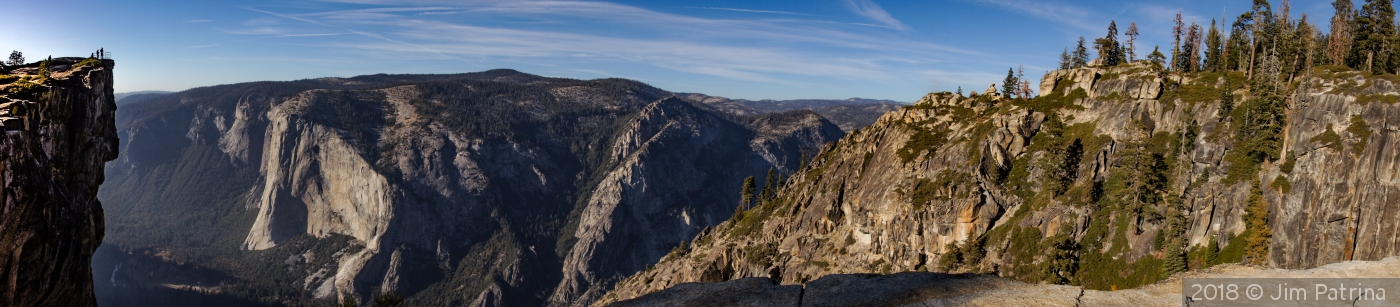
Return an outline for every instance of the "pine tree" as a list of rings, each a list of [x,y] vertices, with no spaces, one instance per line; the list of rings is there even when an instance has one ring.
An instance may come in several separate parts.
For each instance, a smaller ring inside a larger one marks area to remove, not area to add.
[[[16,50],[11,53],[6,64],[9,66],[17,66],[25,64],[25,59],[22,52]]]
[[[1212,20],[1210,28],[1205,40],[1206,46],[1204,62],[1207,71],[1225,71],[1222,58],[1223,50],[1222,33],[1217,28],[1216,20]]]
[[[1184,38],[1184,40],[1175,69],[1182,72],[1195,72],[1199,66],[1199,60],[1201,37],[1201,27],[1194,23],[1189,28]]]
[[[1334,0],[1333,5],[1335,11],[1331,23],[1330,33],[1328,38],[1327,49],[1327,55],[1330,60],[1330,65],[1345,65],[1347,56],[1351,53],[1351,49],[1353,42],[1354,34],[1351,27],[1354,21],[1355,11],[1353,7],[1352,0]]]
[[[1253,74],[1257,58],[1258,51],[1265,46],[1265,41],[1269,36],[1266,30],[1273,24],[1272,18],[1273,16],[1271,7],[1267,0],[1254,0],[1253,8],[1251,12],[1254,20],[1250,46],[1250,56],[1249,67],[1245,74],[1249,78],[1253,78]]]
[[[1065,48],[1060,57],[1059,69],[1063,70],[1072,68],[1073,63],[1073,59],[1071,57],[1069,53],[1068,48]]]
[[[761,193],[760,201],[767,201],[771,199],[774,195],[776,191],[777,179],[776,172],[774,168],[770,167],[768,171],[766,176],[765,185]]]
[[[1135,61],[1135,41],[1138,35],[1140,34],[1135,22],[1131,22],[1129,27],[1125,34],[1128,38],[1126,51],[1128,62]]]
[[[755,189],[755,179],[752,175],[744,179],[744,181],[741,190],[741,207],[748,207],[754,197]]]
[[[1152,52],[1148,55],[1147,60],[1152,63],[1159,68],[1163,68],[1165,63],[1166,59],[1165,55],[1160,52],[1159,47],[1155,46]]]
[[[1358,67],[1374,73],[1382,73],[1391,72],[1388,61],[1391,51],[1391,41],[1395,32],[1394,17],[1395,13],[1391,0],[1367,0],[1356,20],[1355,27],[1356,39],[1353,47],[1361,53],[1357,53]]]
[[[1256,181],[1253,186],[1247,205],[1244,218],[1248,235],[1244,239],[1246,244],[1245,253],[1245,259],[1249,264],[1264,265],[1268,263],[1269,249],[1269,242],[1272,236],[1272,232],[1269,225],[1269,205],[1263,201],[1261,184]]]
[[[1306,71],[1312,67],[1313,57],[1313,50],[1316,49],[1317,42],[1315,34],[1317,31],[1312,24],[1308,22],[1308,14],[1303,14],[1293,35],[1297,43],[1294,53],[1294,60],[1290,70],[1295,75]]]
[[[1181,41],[1185,30],[1185,26],[1182,20],[1182,13],[1178,12],[1175,16],[1174,21],[1174,26],[1172,30],[1173,42],[1173,47],[1171,57],[1172,64],[1171,68],[1174,69],[1179,66],[1181,50]]]
[[[1030,84],[1027,78],[1025,78],[1024,71],[1024,64],[1022,64],[1017,66],[1016,80],[1018,80],[1018,90],[1016,93],[1017,96],[1024,99],[1030,99],[1034,94],[1030,88]]]
[[[962,96],[963,94],[963,92],[960,85],[959,87],[958,85],[956,93],[958,96]]]
[[[1250,43],[1251,29],[1254,22],[1252,13],[1244,13],[1237,17],[1236,21],[1231,25],[1231,36],[1227,39],[1226,50],[1226,66],[1229,70],[1238,71],[1245,71],[1249,66],[1249,54],[1251,47]]]
[[[51,57],[47,59],[40,62],[40,65],[37,71],[37,75],[41,80],[45,80],[50,78],[51,61]]]
[[[1073,67],[1078,68],[1086,66],[1088,64],[1089,58],[1088,51],[1085,45],[1085,41],[1083,37],[1080,37],[1077,44],[1076,48],[1072,54],[1073,58]]]
[[[1109,26],[1107,35],[1104,38],[1096,39],[1095,44],[1095,48],[1097,49],[1099,58],[1103,61],[1103,65],[1108,66],[1117,66],[1121,61],[1121,47],[1117,40],[1117,30],[1115,21],[1111,21]]]
[[[1231,86],[1227,78],[1221,90],[1221,104],[1217,114],[1218,118],[1223,121],[1229,117],[1231,112],[1233,112],[1234,104],[1234,96],[1231,90]]]
[[[1001,92],[1004,98],[1010,98],[1016,91],[1019,86],[1019,82],[1015,77],[1013,68],[1009,68],[1008,73],[1005,79],[1004,79]]]

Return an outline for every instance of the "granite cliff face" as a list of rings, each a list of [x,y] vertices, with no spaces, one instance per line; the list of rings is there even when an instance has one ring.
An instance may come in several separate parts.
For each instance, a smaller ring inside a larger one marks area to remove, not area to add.
[[[655,262],[677,243],[730,216],[740,197],[732,192],[748,176],[762,177],[769,168],[788,173],[798,168],[800,157],[843,135],[837,127],[809,110],[752,117],[731,116],[640,83],[615,79],[584,81],[547,78],[502,70],[471,74],[422,76],[372,76],[228,85],[170,94],[133,106],[118,125],[128,137],[126,156],[109,166],[116,188],[104,196],[113,209],[113,243],[129,258],[158,258],[156,262],[202,266],[218,273],[194,285],[187,281],[133,276],[113,267],[112,280],[149,288],[183,287],[254,302],[312,306],[347,296],[363,301],[384,290],[404,293],[410,304],[426,306],[497,306],[586,304],[611,288],[612,283]],[[200,233],[189,224],[206,225],[215,233]],[[151,222],[150,214],[172,217]]]
[[[993,93],[963,97],[949,93],[932,93],[913,106],[892,112],[826,148],[804,169],[793,175],[773,198],[701,234],[652,268],[626,279],[594,305],[605,305],[691,282],[719,282],[751,277],[768,278],[779,284],[802,284],[841,274],[912,272],[990,273],[1027,282],[1065,283],[1091,289],[1130,288],[1149,284],[1184,269],[1245,260],[1280,268],[1302,269],[1351,260],[1376,260],[1400,254],[1394,205],[1399,158],[1393,146],[1400,106],[1391,102],[1397,94],[1395,79],[1322,66],[1290,83],[1280,80],[1279,95],[1241,90],[1246,78],[1240,73],[1168,74],[1142,63],[1126,66],[1055,71],[1044,76],[1039,99],[1012,100]]]
[[[0,224],[0,298],[0,306],[95,306],[90,262],[104,235],[102,205],[97,199],[98,188],[103,182],[104,163],[117,157],[117,136],[114,122],[112,60],[61,58],[46,62],[51,74],[42,79],[38,63],[5,69],[3,75],[20,77],[0,86],[0,117],[5,131],[0,133]]]

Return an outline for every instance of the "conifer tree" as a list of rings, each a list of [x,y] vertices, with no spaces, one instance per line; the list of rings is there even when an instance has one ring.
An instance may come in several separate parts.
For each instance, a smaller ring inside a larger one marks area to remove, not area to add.
[[[1125,34],[1128,38],[1126,51],[1127,59],[1129,63],[1136,60],[1135,57],[1135,43],[1136,37],[1140,34],[1135,22],[1131,22],[1129,27]]]
[[[1184,39],[1176,65],[1176,70],[1183,72],[1192,72],[1196,71],[1199,65],[1199,60],[1201,36],[1201,27],[1194,23],[1188,29]]]
[[[1223,121],[1229,117],[1234,107],[1234,96],[1231,90],[1231,85],[1227,79],[1221,89],[1221,104],[1217,114],[1218,118]]]
[[[1249,66],[1249,54],[1252,48],[1250,43],[1251,31],[1254,22],[1252,13],[1244,13],[1237,17],[1236,21],[1232,24],[1230,37],[1227,39],[1226,50],[1226,65],[1229,70],[1240,71],[1245,71]]]
[[[1095,41],[1095,48],[1097,49],[1099,58],[1103,61],[1103,65],[1108,66],[1117,66],[1121,61],[1121,47],[1117,40],[1117,30],[1115,21],[1111,21],[1108,28],[1108,32],[1106,36]]]
[[[771,199],[774,195],[776,191],[777,185],[777,177],[776,172],[774,168],[770,167],[768,171],[766,176],[765,185],[761,193],[760,201],[766,201]]]
[[[1159,68],[1163,68],[1165,63],[1166,59],[1165,55],[1160,52],[1158,47],[1154,45],[1154,48],[1147,58],[1147,60],[1153,63]]]
[[[1356,39],[1353,47],[1358,51],[1357,55],[1358,68],[1364,69],[1373,73],[1383,73],[1390,72],[1388,60],[1391,52],[1391,41],[1395,34],[1394,17],[1395,13],[1391,0],[1367,0],[1356,19],[1355,27]]]
[[[1204,62],[1207,71],[1225,71],[1222,58],[1223,50],[1222,33],[1217,28],[1216,20],[1212,20],[1210,28],[1205,41],[1206,46]]]
[[[1182,20],[1182,15],[1179,11],[1175,16],[1174,21],[1174,26],[1172,31],[1173,41],[1173,48],[1171,51],[1171,58],[1172,64],[1171,68],[1175,69],[1180,61],[1181,47],[1181,41],[1185,30],[1185,26]]]
[[[1003,97],[1007,98],[1011,98],[1019,87],[1019,82],[1015,77],[1013,68],[1008,68],[1008,74],[1003,82],[1002,89],[1002,93]]]
[[[17,66],[25,64],[25,59],[21,51],[14,50],[10,55],[6,64],[9,66]]]
[[[1073,58],[1073,67],[1077,68],[1086,66],[1089,60],[1088,51],[1085,45],[1085,41],[1083,37],[1080,37],[1077,44],[1076,48],[1072,54]]]
[[[747,176],[744,181],[741,190],[741,202],[743,207],[748,207],[754,197],[755,189],[755,178],[752,176]]]
[[[1257,265],[1264,265],[1268,263],[1269,243],[1272,233],[1269,224],[1269,206],[1262,198],[1262,189],[1260,183],[1256,181],[1253,186],[1246,208],[1244,219],[1248,236],[1244,238],[1246,244],[1245,257],[1246,262]]]
[[[1024,99],[1029,99],[1033,97],[1033,93],[1030,87],[1030,84],[1027,78],[1025,78],[1024,71],[1024,64],[1020,64],[1017,68],[1016,80],[1018,80],[1018,87],[1017,96]]]
[[[1352,28],[1353,19],[1355,15],[1355,11],[1353,7],[1352,0],[1334,0],[1333,5],[1335,11],[1331,23],[1330,32],[1327,43],[1327,55],[1331,65],[1345,65],[1347,56],[1351,53],[1354,35]]]
[[[1065,48],[1060,57],[1059,69],[1063,70],[1072,68],[1073,62],[1069,53],[1068,48]]]

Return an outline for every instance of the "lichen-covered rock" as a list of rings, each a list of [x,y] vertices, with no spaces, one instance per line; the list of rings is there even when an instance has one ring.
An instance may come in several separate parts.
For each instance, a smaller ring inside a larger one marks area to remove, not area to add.
[[[96,306],[90,264],[94,252],[104,238],[104,212],[97,197],[98,186],[104,182],[104,163],[117,157],[117,139],[114,116],[112,60],[101,60],[99,64],[70,68],[82,58],[53,59],[53,80],[30,97],[5,99],[25,100],[30,108],[12,116],[23,116],[27,122],[16,130],[0,133],[0,227],[0,306]]]

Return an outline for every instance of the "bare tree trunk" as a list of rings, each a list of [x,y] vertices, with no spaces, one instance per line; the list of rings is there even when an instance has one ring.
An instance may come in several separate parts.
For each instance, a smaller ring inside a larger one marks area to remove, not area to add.
[[[1374,54],[1374,51],[1368,51],[1367,58],[1366,66],[1367,68],[1366,70],[1369,74],[1372,70],[1372,62]]]

